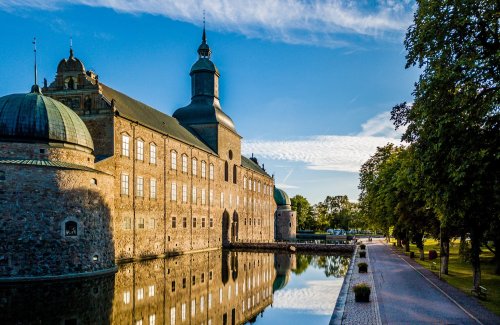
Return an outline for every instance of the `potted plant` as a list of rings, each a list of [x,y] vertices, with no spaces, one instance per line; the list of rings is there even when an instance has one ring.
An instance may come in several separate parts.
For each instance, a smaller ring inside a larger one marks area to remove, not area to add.
[[[358,263],[358,269],[359,273],[367,273],[368,268],[368,264],[363,262],[362,263]]]
[[[366,246],[365,244],[361,244],[360,247],[361,250],[365,250]]]
[[[355,294],[355,301],[358,302],[369,302],[369,298],[371,291],[371,290],[370,286],[366,283],[357,283],[353,288],[353,290]]]
[[[359,257],[362,258],[366,258],[366,251],[360,251],[359,253]]]

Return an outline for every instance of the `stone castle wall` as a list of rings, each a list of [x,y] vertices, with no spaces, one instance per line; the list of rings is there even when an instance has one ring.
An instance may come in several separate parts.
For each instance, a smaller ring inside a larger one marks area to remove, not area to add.
[[[115,117],[114,146],[114,182],[115,214],[113,218],[116,255],[118,259],[134,258],[221,247],[226,236],[229,241],[246,241],[267,242],[273,240],[273,215],[275,206],[271,190],[273,183],[272,179],[259,173],[241,167],[240,150],[235,142],[233,152],[233,162],[229,169],[228,182],[225,181],[225,161],[232,161],[225,157],[220,157],[120,117]],[[124,134],[130,137],[129,156],[122,156],[122,138]],[[129,195],[122,194],[121,179],[123,174],[128,175],[129,183]],[[137,141],[144,141],[144,155],[142,160],[137,159]],[[156,163],[150,163],[150,144],[156,146]],[[144,184],[142,195],[137,194],[137,183],[140,176]],[[151,179],[156,179],[156,198],[151,197]],[[172,168],[172,150],[176,153],[176,169]],[[236,183],[233,182],[233,167],[236,163],[237,174]],[[183,156],[187,157],[187,170],[183,171]],[[210,179],[210,164],[214,165],[214,178]],[[174,201],[172,194],[172,182],[176,187],[176,197]],[[203,161],[206,167],[203,177],[201,167]],[[196,171],[193,171],[193,158],[196,162]],[[185,203],[183,195],[184,185],[186,189]],[[247,188],[243,185],[245,177],[247,181]],[[225,217],[227,226],[223,227]],[[196,197],[192,195],[196,188]],[[213,198],[210,202],[210,191]],[[205,199],[201,198],[204,191]]]
[[[52,276],[75,273],[90,272],[112,268],[114,264],[114,249],[112,241],[112,226],[110,222],[113,211],[113,199],[108,192],[112,186],[112,176],[98,172],[26,165],[3,164],[0,167],[4,179],[0,181],[0,204],[1,208],[0,228],[3,232],[0,250],[2,257],[0,264],[0,276],[20,277],[43,276]],[[77,228],[69,227],[70,233],[66,232],[66,222],[74,222]]]
[[[275,239],[279,241],[287,241],[296,238],[296,212],[291,210],[290,208],[284,209],[278,207],[275,213],[276,217],[275,232]]]

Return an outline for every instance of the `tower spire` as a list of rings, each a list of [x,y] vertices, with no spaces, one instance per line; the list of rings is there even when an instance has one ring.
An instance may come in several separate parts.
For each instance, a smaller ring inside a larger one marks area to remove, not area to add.
[[[36,41],[36,37],[34,37],[32,42],[33,46],[34,54],[34,85],[37,86],[37,56]]]
[[[209,59],[211,54],[211,51],[206,41],[205,19],[205,9],[203,12],[203,25],[202,42],[199,47],[198,50],[199,58]]]
[[[37,72],[37,56],[36,41],[36,37],[34,37],[32,42],[33,46],[34,56],[34,84],[31,88],[31,93],[37,93],[41,94],[41,89],[38,85],[37,82],[38,73]]]
[[[73,59],[74,57],[72,46],[72,37],[70,37],[70,59]]]

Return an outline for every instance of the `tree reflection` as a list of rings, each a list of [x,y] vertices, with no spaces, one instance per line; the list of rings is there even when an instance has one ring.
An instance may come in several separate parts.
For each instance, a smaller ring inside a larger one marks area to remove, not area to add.
[[[297,254],[296,259],[297,268],[291,271],[295,273],[293,274],[299,275],[303,273],[310,265],[320,269],[323,269],[326,276],[329,277],[344,277],[347,272],[350,262],[350,258],[345,256],[338,256],[316,255],[318,256]]]

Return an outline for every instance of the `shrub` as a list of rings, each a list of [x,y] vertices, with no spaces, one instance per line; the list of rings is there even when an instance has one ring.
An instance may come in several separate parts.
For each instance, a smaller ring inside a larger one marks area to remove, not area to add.
[[[430,261],[431,260],[436,259],[438,256],[436,250],[429,250],[428,256]]]
[[[369,285],[365,283],[358,283],[360,284],[356,284],[353,288],[353,290],[355,294],[355,301],[358,302],[369,302],[369,298],[371,291],[371,289]]]
[[[360,251],[359,253],[359,257],[362,258],[366,258],[366,251]]]
[[[365,250],[366,246],[365,244],[361,244],[360,247],[361,250]]]
[[[359,273],[367,273],[368,268],[368,264],[363,262],[362,263],[358,263]]]

